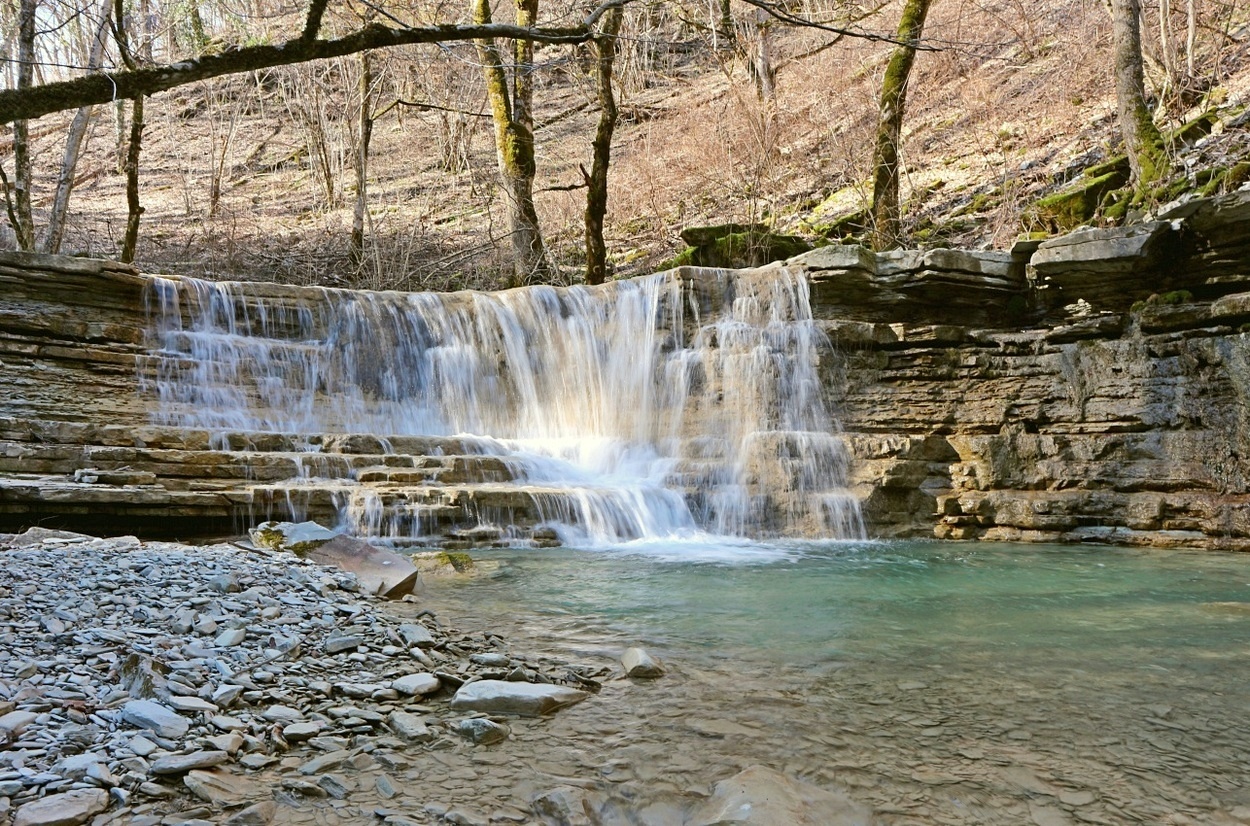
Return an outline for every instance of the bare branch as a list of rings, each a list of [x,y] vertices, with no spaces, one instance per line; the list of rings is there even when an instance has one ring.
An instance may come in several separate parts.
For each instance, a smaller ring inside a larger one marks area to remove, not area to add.
[[[548,43],[583,43],[593,36],[591,26],[608,10],[625,4],[629,0],[608,0],[590,13],[581,25],[569,27],[526,27],[496,23],[457,25],[450,24],[421,27],[389,27],[377,24],[367,26],[341,38],[325,40],[298,38],[276,45],[260,45],[230,48],[218,54],[206,54],[172,64],[90,75],[66,81],[55,82],[24,90],[0,90],[0,123],[37,118],[49,113],[157,93],[211,78],[353,54],[361,51],[407,45],[500,38]]]
[[[943,47],[918,41],[911,43],[900,41],[896,36],[840,27],[814,21],[792,14],[779,3],[768,0],[743,0],[747,3],[762,10],[777,20],[793,25],[828,32],[842,36],[854,37],[875,42],[887,43],[910,48],[920,51],[941,51]]]

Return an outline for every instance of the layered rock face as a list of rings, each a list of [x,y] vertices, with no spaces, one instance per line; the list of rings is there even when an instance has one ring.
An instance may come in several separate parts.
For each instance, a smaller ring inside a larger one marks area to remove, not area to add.
[[[840,507],[841,443],[850,450],[848,478],[871,536],[1105,542],[1249,549],[1250,338],[1250,192],[1187,205],[1156,222],[1124,229],[1088,230],[998,254],[938,250],[874,254],[856,247],[821,248],[783,264],[727,275],[683,269],[683,299],[694,308],[724,300],[738,308],[759,300],[754,290],[783,273],[784,288],[804,300],[833,345],[819,354],[824,406],[842,422],[831,441],[812,430],[821,419],[775,422],[753,445],[781,458],[740,455],[733,491],[758,507],[792,509],[799,498],[820,495],[823,508]],[[406,520],[403,531],[461,545],[521,540],[557,541],[543,528],[556,511],[550,501],[510,484],[526,469],[465,437],[307,432],[260,432],[222,420],[196,427],[195,413],[209,396],[163,397],[162,377],[187,357],[160,337],[153,278],[109,262],[0,253],[0,531],[36,524],[181,537],[238,531],[264,518],[338,520],[347,500],[370,490],[363,517]],[[245,326],[298,327],[325,291],[252,284]],[[701,488],[712,458],[683,424],[672,435],[683,444],[668,478],[696,512],[718,506]],[[768,406],[762,398],[743,399],[701,367],[682,415],[706,418],[713,404],[735,406],[726,423]],[[814,495],[794,468],[814,449],[833,470]],[[371,378],[359,397],[372,404],[397,379],[380,364],[352,366]],[[741,325],[702,331],[704,353],[725,349]],[[303,414],[279,394],[264,415],[279,423]],[[654,351],[673,365],[671,331],[658,324]],[[189,326],[177,335],[193,341],[204,332]],[[786,379],[775,358],[763,370]],[[767,334],[743,354],[769,346]],[[791,347],[803,323],[785,333]],[[765,502],[766,488],[788,488]],[[625,402],[621,427],[635,414]],[[275,318],[276,305],[296,309]]]
[[[1166,220],[1124,229],[1086,230],[1036,245],[1021,244],[1014,256],[996,254],[908,253],[916,263],[906,279],[899,279],[893,255],[874,274],[872,257],[861,252],[854,266],[828,260],[845,252],[809,254],[814,305],[821,306],[839,355],[826,361],[825,382],[852,449],[851,477],[864,501],[865,519],[874,535],[1038,541],[1092,541],[1250,550],[1250,458],[1250,234],[1250,193],[1190,204]]]

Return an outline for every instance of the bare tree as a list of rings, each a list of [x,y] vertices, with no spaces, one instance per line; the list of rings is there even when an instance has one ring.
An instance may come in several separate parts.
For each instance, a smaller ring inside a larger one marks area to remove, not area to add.
[[[1169,165],[1162,137],[1154,122],[1152,113],[1146,102],[1140,27],[1140,0],[1111,0],[1114,58],[1118,117],[1132,174],[1132,183],[1141,198],[1152,182],[1166,174]]]
[[[514,39],[511,79],[494,38],[477,39],[477,48],[483,69],[495,130],[497,157],[506,203],[513,259],[513,273],[508,286],[549,280],[551,273],[539,226],[533,195],[533,183],[536,173],[533,130],[533,41]],[[535,25],[538,9],[538,0],[515,0],[518,28],[531,28]],[[484,27],[492,23],[489,0],[473,0],[473,22]]]
[[[33,164],[31,155],[29,125],[28,119],[14,121],[13,136],[13,146],[15,170],[12,202],[10,214],[19,249],[29,251],[34,249],[34,233],[31,191],[33,184]],[[35,61],[35,32],[37,0],[20,0],[19,12],[17,92],[30,92],[33,84]]]
[[[900,141],[909,77],[931,0],[906,0],[899,26],[896,46],[884,74],[873,163],[874,179],[872,211],[874,247],[879,250],[895,248],[901,241],[901,213],[899,193],[900,173]]]
[[[67,134],[65,148],[54,197],[42,246],[43,252],[53,254],[58,253],[63,240],[67,220],[69,200],[74,185],[79,155],[94,110],[94,106],[83,106],[76,112]],[[100,12],[100,21],[91,44],[87,62],[88,69],[96,69],[102,64],[107,35],[110,24],[110,0],[103,0]]]
[[[604,16],[602,27],[592,41],[596,62],[596,85],[600,111],[596,132],[592,145],[593,157],[590,173],[583,171],[587,188],[587,203],[585,215],[586,281],[590,284],[602,284],[606,277],[606,247],[603,235],[603,227],[607,206],[608,190],[607,186],[611,151],[611,143],[618,116],[618,112],[612,86],[614,61],[618,35],[622,24],[623,10],[619,7],[611,10]]]

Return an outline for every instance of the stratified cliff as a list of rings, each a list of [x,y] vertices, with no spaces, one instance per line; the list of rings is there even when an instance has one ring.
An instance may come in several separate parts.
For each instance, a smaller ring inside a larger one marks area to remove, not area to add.
[[[849,477],[871,536],[1106,542],[1250,550],[1250,404],[1250,191],[1190,203],[1154,222],[1121,229],[1090,229],[1042,242],[1021,243],[1010,253],[939,250],[875,254],[858,247],[828,247],[758,270],[716,275],[693,269],[680,271],[695,305],[708,290],[741,293],[782,267],[805,273],[813,313],[834,346],[820,358],[821,384],[851,454]],[[150,278],[110,262],[5,254],[0,265],[0,531],[42,522],[86,529],[184,536],[229,530],[268,516],[334,519],[347,497],[375,484],[380,508],[402,505],[426,520],[429,533],[453,544],[508,540],[507,531],[471,529],[478,521],[523,525],[509,536],[551,542],[554,534],[529,530],[547,517],[533,493],[501,487],[515,470],[458,437],[231,432],[152,424],[157,403],[153,367],[181,357],[168,351],[154,359]],[[264,299],[289,308],[327,297],[322,291],[258,285]]]
[[[876,255],[853,249],[819,250],[806,256],[816,303],[840,354],[828,364],[827,383],[853,452],[852,475],[864,502],[866,520],[875,535],[1039,541],[1082,541],[1250,549],[1250,458],[1250,220],[1250,192],[1222,198],[1188,204],[1159,222],[1122,229],[1092,229],[1037,244],[1019,244],[1014,254],[937,252]]]

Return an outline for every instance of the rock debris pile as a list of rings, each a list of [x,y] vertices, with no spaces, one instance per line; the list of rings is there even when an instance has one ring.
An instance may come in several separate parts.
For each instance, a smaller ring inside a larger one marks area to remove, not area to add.
[[[589,697],[607,669],[513,656],[497,634],[462,635],[411,605],[380,613],[352,574],[327,569],[290,555],[265,555],[222,544],[197,548],[125,537],[105,539],[35,529],[19,536],[0,536],[0,823],[28,826],[48,824],[266,823],[309,800],[343,801],[370,769],[402,769],[406,751],[498,742],[509,737],[510,715],[543,714]],[[380,772],[369,790],[384,800],[391,781]],[[401,812],[370,812],[394,823],[411,822]],[[419,822],[457,813],[425,812]]]

